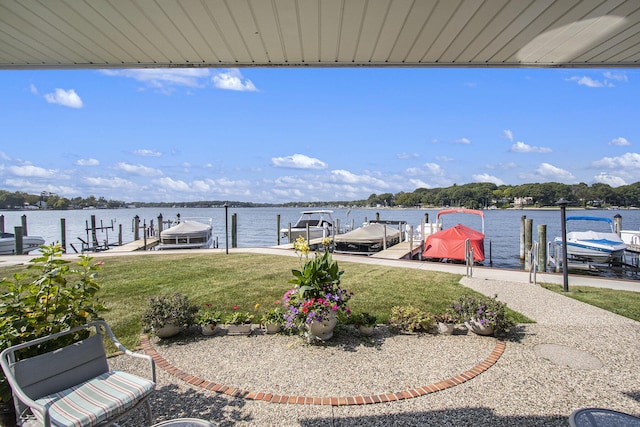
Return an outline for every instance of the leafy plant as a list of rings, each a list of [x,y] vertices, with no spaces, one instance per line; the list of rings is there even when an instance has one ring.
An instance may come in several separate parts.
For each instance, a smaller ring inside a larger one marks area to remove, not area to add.
[[[80,260],[74,264],[60,258],[64,251],[60,245],[45,245],[40,247],[41,256],[32,259],[26,271],[15,273],[11,279],[4,278],[0,283],[0,350],[87,323],[100,318],[100,313],[106,310],[95,295],[101,286],[95,279],[97,271],[101,270],[103,262],[93,263],[93,258],[86,255],[80,255]],[[70,335],[42,346],[33,347],[22,354],[26,357],[43,353],[65,346],[84,337],[80,335]],[[0,370],[0,402],[7,402],[11,397],[11,392],[4,376]]]
[[[188,297],[177,292],[169,295],[156,296],[149,298],[149,304],[142,317],[143,329],[147,332],[151,331],[154,332],[163,327],[170,324],[180,327],[186,328],[194,324],[195,320],[195,316],[198,310],[198,306],[194,305],[189,301]]]
[[[272,308],[267,311],[262,315],[261,319],[261,323],[265,325],[268,324],[275,324],[280,325],[284,324],[284,310],[279,306]]]
[[[355,313],[351,315],[351,323],[356,326],[367,326],[365,327],[375,326],[377,320],[376,316],[367,312],[362,312],[360,313]]]
[[[446,313],[439,313],[435,315],[434,316],[434,321],[437,323],[443,323],[447,324],[456,323],[456,318],[453,314],[449,312],[444,312]]]
[[[314,321],[322,321],[333,314],[337,315],[342,314],[349,316],[351,312],[347,303],[354,294],[340,287],[340,278],[344,272],[339,269],[338,263],[334,260],[329,252],[325,251],[322,255],[316,253],[313,259],[307,259],[300,270],[292,269],[293,277],[288,283],[295,284],[294,288],[287,291],[283,297],[284,315],[286,320],[285,327],[290,330],[300,329],[305,324],[309,324]],[[302,261],[302,254],[307,255],[308,247],[304,238],[299,238],[294,245]]]
[[[430,332],[435,324],[435,320],[433,316],[427,312],[410,305],[404,306],[396,306],[391,309],[389,323],[392,328],[397,330],[409,332]]]
[[[254,315],[248,312],[244,312],[239,310],[239,306],[233,306],[233,312],[223,317],[224,321],[224,324],[230,325],[251,324],[254,318]]]
[[[204,304],[198,311],[196,314],[195,322],[200,325],[209,325],[213,324],[216,325],[221,322],[222,318],[222,313],[214,308],[211,304]]]
[[[497,300],[497,295],[490,297],[482,296],[478,297],[466,295],[462,295],[457,301],[451,303],[450,308],[454,311],[457,322],[470,322],[475,320],[482,325],[493,327],[495,335],[505,333],[515,324],[506,316],[506,304]]]

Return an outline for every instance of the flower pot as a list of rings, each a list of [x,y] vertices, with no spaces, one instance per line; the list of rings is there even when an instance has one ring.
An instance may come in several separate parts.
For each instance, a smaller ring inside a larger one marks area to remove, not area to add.
[[[315,320],[306,326],[310,335],[324,341],[329,339],[333,336],[333,332],[335,327],[337,323],[337,317],[336,313],[331,313],[322,321],[317,321]]]
[[[448,323],[438,322],[437,327],[439,333],[445,335],[452,335],[454,331],[455,324],[453,323]]]
[[[252,325],[250,324],[230,324],[226,326],[228,335],[248,335],[250,334],[252,329]]]
[[[274,334],[280,331],[280,325],[276,323],[268,323],[264,325],[266,333],[269,334]]]
[[[216,324],[205,324],[207,325],[202,325],[202,335],[209,336],[214,335],[218,330],[218,328]]]
[[[375,327],[375,325],[369,326],[362,325],[358,326],[358,328],[359,333],[363,336],[370,336],[373,334]]]
[[[493,334],[494,330],[491,325],[482,325],[477,319],[473,319],[465,323],[466,327],[471,331],[478,335],[488,336]]]
[[[172,324],[168,324],[156,330],[155,333],[159,338],[168,338],[176,335],[182,331],[182,328],[178,326]]]

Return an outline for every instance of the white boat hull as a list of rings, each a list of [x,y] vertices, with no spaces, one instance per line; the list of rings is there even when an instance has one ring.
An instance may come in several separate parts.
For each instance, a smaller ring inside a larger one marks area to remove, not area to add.
[[[7,233],[3,233],[0,238],[0,255],[11,255],[15,254],[15,238],[13,234]],[[43,238],[38,236],[23,236],[23,253],[27,253],[35,250],[39,248],[39,246],[44,245],[45,242]]]
[[[165,230],[160,233],[160,242],[157,248],[161,250],[174,249],[190,249],[211,248],[213,244],[212,226],[198,221],[189,220],[185,220],[178,224]]]
[[[627,245],[614,233],[599,233],[590,231],[584,232],[573,232],[567,234],[567,256],[576,258],[595,263],[600,263],[604,264],[612,262],[620,262],[623,258]],[[554,240],[557,244],[562,245],[562,241],[559,237]]]

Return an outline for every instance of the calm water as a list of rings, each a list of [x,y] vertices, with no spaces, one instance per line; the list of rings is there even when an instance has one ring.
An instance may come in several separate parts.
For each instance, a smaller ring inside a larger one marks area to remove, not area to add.
[[[29,235],[42,235],[47,243],[61,240],[60,220],[65,217],[67,244],[73,243],[77,249],[81,248],[79,237],[87,241],[86,223],[90,223],[91,214],[96,216],[97,225],[111,225],[112,220],[116,229],[98,233],[99,241],[117,242],[119,225],[122,225],[124,244],[133,240],[133,219],[136,215],[149,225],[152,220],[156,224],[158,215],[162,214],[165,220],[174,218],[178,213],[183,217],[212,217],[214,225],[214,234],[219,240],[219,247],[223,248],[225,244],[225,209],[136,208],[138,209],[53,211],[0,211],[0,215],[4,215],[5,231],[12,232],[14,226],[20,226],[22,215],[26,215]],[[533,240],[537,241],[537,225],[547,224],[547,242],[560,234],[560,210],[494,210],[485,212],[486,255],[489,256],[489,241],[494,267],[520,269],[519,248],[520,223],[523,215],[533,220]],[[231,215],[236,213],[238,225],[238,247],[272,246],[277,244],[277,214],[281,219],[281,227],[287,227],[290,222],[294,224],[303,208],[229,208],[229,227],[231,227]],[[428,213],[429,221],[435,221],[437,210],[400,209],[334,209],[333,218],[343,223],[358,227],[367,219],[374,219],[377,212],[383,220],[401,220],[417,227]],[[622,228],[626,230],[640,230],[640,210],[572,210],[567,210],[567,216],[583,215],[613,218],[617,214],[622,215]],[[444,216],[445,227],[461,223],[480,230],[481,222],[479,216],[453,214]]]

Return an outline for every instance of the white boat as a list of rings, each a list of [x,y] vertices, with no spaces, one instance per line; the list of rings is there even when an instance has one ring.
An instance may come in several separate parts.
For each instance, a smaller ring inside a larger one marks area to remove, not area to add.
[[[11,255],[15,254],[15,235],[11,233],[6,233],[2,232],[0,235],[0,255]],[[42,237],[38,236],[22,236],[23,246],[23,253],[25,254],[29,252],[39,248],[39,246],[44,245],[45,241]]]
[[[640,230],[620,230],[621,235],[620,236],[622,240],[627,246],[627,250],[634,252],[640,252]]]
[[[596,231],[592,230],[567,232],[567,256],[572,257],[579,260],[605,264],[613,262],[618,262],[622,261],[627,246],[617,233],[614,232],[613,221],[608,218],[584,216],[574,216],[566,218],[566,222],[579,221],[604,222],[608,224],[609,231]],[[562,237],[555,237],[554,241],[557,245],[562,246]]]
[[[401,238],[401,233],[399,229],[382,223],[372,222],[364,225],[364,226],[343,234],[338,234],[333,237],[334,247],[334,252],[338,253],[364,255],[371,255],[382,250],[386,247],[390,247],[399,243]]]
[[[310,210],[301,212],[301,215],[295,224],[289,228],[281,228],[280,232],[282,237],[287,239],[288,243],[293,243],[300,236],[309,241],[314,239],[328,237],[332,235],[333,220],[332,216],[333,210]],[[307,237],[307,227],[309,231],[309,235]]]
[[[186,249],[211,248],[213,244],[213,230],[211,218],[191,218],[180,220],[178,223],[165,230],[160,233],[160,241],[157,248],[163,250],[168,249]]]

